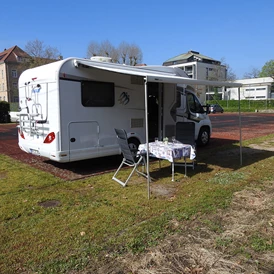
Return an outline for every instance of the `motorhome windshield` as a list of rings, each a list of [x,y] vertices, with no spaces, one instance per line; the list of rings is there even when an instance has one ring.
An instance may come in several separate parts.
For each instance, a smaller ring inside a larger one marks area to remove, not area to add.
[[[207,111],[205,111],[197,97],[193,94],[191,93],[187,93],[187,99],[189,110],[193,113],[204,113]]]

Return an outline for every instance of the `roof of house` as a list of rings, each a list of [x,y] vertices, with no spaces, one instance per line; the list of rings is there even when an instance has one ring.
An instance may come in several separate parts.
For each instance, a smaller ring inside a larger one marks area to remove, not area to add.
[[[205,61],[205,60],[213,62],[220,62],[212,58],[201,54],[199,52],[190,50],[186,53],[181,54],[177,56],[171,58],[165,61],[164,63],[180,61],[186,60],[184,61],[195,61],[193,60],[200,61]]]
[[[6,49],[2,52],[0,52],[0,63],[7,62],[18,62],[18,57],[20,57],[25,58],[30,56],[24,51],[16,45],[8,49]]]

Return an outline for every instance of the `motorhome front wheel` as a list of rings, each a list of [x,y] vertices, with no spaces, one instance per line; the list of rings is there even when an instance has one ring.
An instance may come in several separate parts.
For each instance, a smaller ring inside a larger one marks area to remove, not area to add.
[[[209,129],[208,128],[202,127],[200,130],[199,135],[197,140],[197,144],[203,146],[207,145],[210,139]]]

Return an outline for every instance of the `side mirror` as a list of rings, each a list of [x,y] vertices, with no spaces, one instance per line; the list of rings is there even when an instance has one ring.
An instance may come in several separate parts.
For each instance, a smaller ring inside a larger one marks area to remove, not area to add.
[[[207,113],[205,114],[210,114],[211,113],[209,107],[210,109],[210,105],[208,104],[204,105],[201,107],[206,108],[205,112]]]

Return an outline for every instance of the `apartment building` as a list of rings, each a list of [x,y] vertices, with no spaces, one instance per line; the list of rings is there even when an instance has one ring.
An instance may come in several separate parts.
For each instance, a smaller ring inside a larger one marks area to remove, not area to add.
[[[4,51],[0,53],[0,101],[14,102],[18,102],[18,79],[24,68],[23,68],[22,64],[26,59],[30,57],[27,53],[17,46],[8,49],[4,49]]]
[[[185,71],[191,78],[196,79],[204,80],[221,81],[225,81],[227,77],[227,71],[226,66],[222,65],[221,62],[210,57],[203,55],[196,51],[191,50],[186,53],[176,56],[165,61],[163,64],[165,66],[177,67]],[[216,91],[213,87],[200,86],[196,85],[197,86],[193,87],[198,97],[200,98],[201,102],[204,102],[212,97]],[[218,92],[222,95],[222,90],[218,88]]]

